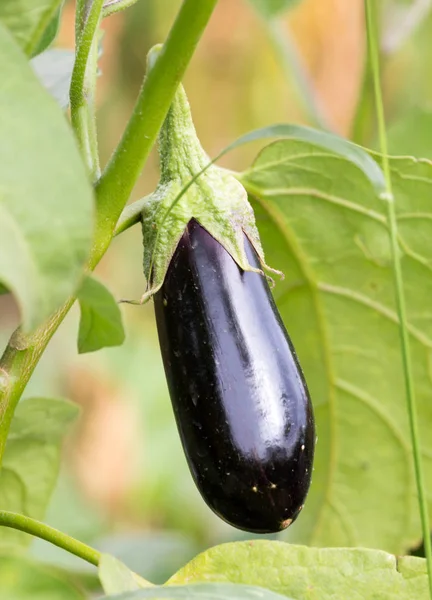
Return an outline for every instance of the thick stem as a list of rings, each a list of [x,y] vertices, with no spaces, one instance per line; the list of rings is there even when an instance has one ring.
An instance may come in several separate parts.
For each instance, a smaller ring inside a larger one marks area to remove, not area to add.
[[[98,215],[97,230],[99,238],[111,237],[119,217],[129,197],[158,134],[188,64],[199,40],[216,5],[218,0],[184,0],[175,22],[166,41],[163,46],[154,65],[149,69],[135,106],[134,111],[121,140],[96,187]]]
[[[101,556],[100,552],[60,531],[53,528],[43,523],[20,514],[7,511],[0,511],[0,526],[16,529],[45,540],[77,556],[93,565],[98,566]]]
[[[404,378],[412,447],[419,505],[428,571],[430,599],[432,600],[432,550],[426,490],[423,471],[413,373],[410,345],[410,339],[407,326],[407,316],[402,268],[400,258],[400,250],[398,240],[398,227],[396,215],[387,145],[384,110],[381,87],[377,38],[377,32],[371,5],[372,0],[365,0],[365,4],[367,23],[367,34],[374,86],[375,100],[381,149],[383,156],[383,168],[387,186],[387,192],[383,200],[387,201],[388,217],[390,231],[397,311],[399,319],[399,327]]]

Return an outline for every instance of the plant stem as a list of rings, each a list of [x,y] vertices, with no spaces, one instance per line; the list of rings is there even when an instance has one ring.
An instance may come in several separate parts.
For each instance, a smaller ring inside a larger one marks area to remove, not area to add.
[[[384,110],[381,88],[377,36],[376,28],[371,5],[372,0],[365,0],[368,42],[374,85],[375,99],[381,149],[383,155],[382,162],[387,188],[387,192],[384,199],[387,203],[391,242],[397,309],[399,320],[399,326],[408,413],[419,504],[428,572],[430,598],[432,599],[432,550],[427,500],[422,463],[417,414],[410,347],[410,341],[407,326],[407,319],[402,272],[398,240],[398,228],[393,194],[389,159],[388,154]]]
[[[48,343],[76,299],[71,297],[62,308],[58,311],[32,335],[26,339],[18,329],[11,338],[0,361],[0,367],[3,373],[4,384],[0,392],[0,466],[2,459],[8,433],[15,409],[30,377]]]
[[[92,181],[96,181],[100,173],[95,113],[96,109],[95,101],[98,51],[98,34],[103,4],[103,0],[79,0],[77,8],[76,29],[76,54],[70,89],[71,120],[83,158],[87,166]]]
[[[91,256],[87,268],[92,271],[109,247],[118,217],[127,201],[162,124],[178,85],[217,0],[185,0],[161,54],[145,83],[133,115],[121,143],[121,147],[115,154],[98,190],[98,207],[100,211],[97,222],[102,225],[97,228]],[[77,298],[72,296],[57,312],[30,337],[24,338],[18,331],[13,335],[0,361],[0,465],[2,459],[9,429],[15,408],[36,366],[48,343]],[[80,23],[88,23],[93,5],[92,0],[80,1],[77,19]],[[73,122],[78,138],[87,131],[80,129],[85,120],[78,119]],[[77,71],[75,82],[83,81]],[[84,105],[83,116],[89,107]],[[146,135],[147,130],[155,135]],[[129,169],[128,160],[132,163]]]
[[[184,0],[177,17],[154,65],[149,69],[138,98],[132,115],[121,140],[96,187],[96,196],[98,215],[97,230],[99,238],[111,237],[121,212],[127,201],[159,132],[162,123],[168,111],[178,86],[199,40],[216,5],[218,0]]]
[[[330,128],[324,115],[318,99],[314,92],[312,84],[289,32],[288,25],[284,24],[283,27],[280,19],[276,18],[270,19],[264,17],[263,22],[281,65],[288,80],[293,80],[295,85],[298,96],[304,108],[311,125],[320,129],[329,130]]]
[[[7,511],[0,511],[0,526],[16,529],[45,540],[79,557],[93,565],[98,566],[101,556],[100,552],[60,531],[49,526],[41,522],[20,514]]]

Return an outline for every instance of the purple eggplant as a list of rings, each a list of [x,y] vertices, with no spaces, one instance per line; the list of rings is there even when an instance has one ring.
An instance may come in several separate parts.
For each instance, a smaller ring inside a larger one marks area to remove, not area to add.
[[[237,528],[256,533],[277,532],[287,527],[296,519],[304,504],[311,480],[315,440],[313,411],[307,387],[293,347],[274,302],[265,277],[258,273],[242,271],[224,248],[193,219],[188,225],[171,261],[163,286],[154,296],[155,309],[160,345],[175,418],[191,474],[206,503],[222,519]],[[245,247],[250,265],[260,268],[259,259],[245,235]]]

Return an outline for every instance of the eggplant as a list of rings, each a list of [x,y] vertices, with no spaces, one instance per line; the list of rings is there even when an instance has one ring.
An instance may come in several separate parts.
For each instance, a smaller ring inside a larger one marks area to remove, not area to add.
[[[307,387],[292,344],[275,305],[266,278],[258,273],[242,271],[224,248],[195,220],[191,219],[175,251],[162,287],[154,296],[155,313],[162,356],[174,413],[185,454],[193,478],[205,502],[222,519],[237,528],[256,533],[277,532],[287,527],[296,519],[304,504],[311,480],[315,440],[313,411]],[[245,248],[250,265],[260,269],[259,258],[245,234]]]

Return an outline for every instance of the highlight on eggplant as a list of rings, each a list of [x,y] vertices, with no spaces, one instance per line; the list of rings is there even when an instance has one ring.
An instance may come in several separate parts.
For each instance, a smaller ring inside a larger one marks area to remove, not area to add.
[[[204,500],[217,515],[235,527],[254,533],[277,532],[289,526],[302,510],[311,481],[315,440],[313,411],[307,387],[292,344],[280,317],[265,277],[255,272],[243,271],[224,248],[193,218],[188,224],[171,261],[162,287],[154,296],[156,319],[162,355],[175,418],[191,474]],[[259,268],[259,259],[249,239],[244,235],[245,250],[250,264]]]

